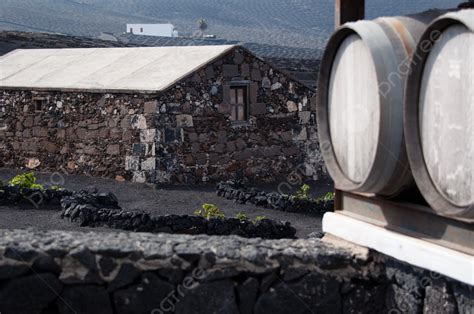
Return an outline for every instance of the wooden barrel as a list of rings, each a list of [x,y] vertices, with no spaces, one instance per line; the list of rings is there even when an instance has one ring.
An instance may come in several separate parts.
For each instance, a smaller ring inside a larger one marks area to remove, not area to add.
[[[328,170],[335,183],[337,189],[356,192],[371,193],[386,196],[394,196],[413,183],[405,148],[403,132],[403,107],[405,83],[414,50],[419,39],[430,22],[444,12],[437,10],[433,10],[419,14],[402,17],[380,18],[373,21],[360,21],[343,25],[333,35],[329,41],[321,63],[318,85],[318,96],[317,116],[321,150]]]
[[[429,27],[421,38],[411,65],[412,70],[408,78],[404,114],[407,151],[414,178],[425,199],[438,214],[453,217],[474,219],[474,10],[464,10],[457,12],[449,13],[435,20]]]

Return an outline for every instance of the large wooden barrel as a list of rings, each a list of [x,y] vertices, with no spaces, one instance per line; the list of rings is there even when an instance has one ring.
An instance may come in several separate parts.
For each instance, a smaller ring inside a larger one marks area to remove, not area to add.
[[[435,20],[429,27],[421,38],[411,65],[412,70],[408,78],[405,105],[405,131],[408,156],[415,180],[420,190],[427,201],[436,212],[445,216],[474,219],[474,10],[461,10],[463,11],[449,13]]]
[[[317,115],[320,144],[326,166],[338,189],[355,192],[372,193],[385,196],[394,196],[413,183],[405,148],[403,132],[403,107],[405,83],[409,70],[410,61],[419,39],[430,22],[444,12],[437,10],[433,10],[419,14],[402,17],[381,18],[371,21],[361,21],[345,24],[336,31],[330,39],[322,59],[318,84],[318,98]]]

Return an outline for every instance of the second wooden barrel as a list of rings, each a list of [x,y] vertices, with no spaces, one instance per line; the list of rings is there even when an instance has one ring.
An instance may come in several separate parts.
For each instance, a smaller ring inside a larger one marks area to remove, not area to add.
[[[389,196],[394,196],[413,182],[406,153],[403,132],[403,104],[406,78],[408,74],[410,62],[417,43],[429,23],[444,11],[432,10],[417,15],[401,17],[382,18],[372,21],[362,21],[345,24],[336,31],[329,41],[321,63],[318,85],[318,96],[317,116],[321,150],[328,170],[335,183],[337,189]]]
[[[405,128],[407,148],[410,163],[418,187],[427,201],[438,214],[453,217],[474,219],[474,10],[464,10],[446,14],[433,22],[422,37],[415,53],[411,67],[412,71],[408,80],[405,105]]]

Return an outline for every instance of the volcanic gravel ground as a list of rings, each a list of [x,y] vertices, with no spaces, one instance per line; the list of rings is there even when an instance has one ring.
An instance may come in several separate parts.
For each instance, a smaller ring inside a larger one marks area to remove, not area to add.
[[[214,185],[204,186],[161,186],[156,188],[142,184],[126,182],[118,182],[114,180],[81,176],[68,176],[63,176],[64,180],[63,186],[69,189],[78,190],[96,187],[100,192],[112,192],[118,197],[120,206],[126,210],[132,210],[144,211],[153,215],[180,214],[191,214],[205,203],[211,203],[217,205],[228,217],[232,217],[239,212],[244,212],[251,220],[257,216],[264,216],[271,219],[289,221],[297,230],[297,236],[301,238],[315,231],[321,231],[321,217],[277,211],[258,207],[249,204],[241,205],[217,196]],[[83,228],[60,218],[59,211],[43,209],[37,210],[27,206],[18,206],[14,207],[0,206],[0,229],[21,229],[30,227],[43,230],[67,230],[117,232],[118,231],[106,228]],[[311,183],[313,196],[319,196],[333,190],[331,182]],[[0,178],[4,183],[14,176],[23,171],[7,169],[0,169]],[[37,173],[38,181],[45,185],[54,185],[58,183],[51,180],[52,175],[48,173]],[[277,191],[277,185],[266,185],[257,187],[267,191]],[[57,180],[56,175],[52,180]]]

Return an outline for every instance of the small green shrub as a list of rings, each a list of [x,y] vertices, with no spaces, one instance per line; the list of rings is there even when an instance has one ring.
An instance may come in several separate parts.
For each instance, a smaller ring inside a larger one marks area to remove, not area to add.
[[[311,187],[307,184],[303,184],[297,192],[296,191],[295,197],[301,199],[309,199],[310,197],[310,191]]]
[[[248,219],[245,213],[241,212],[240,212],[236,214],[235,217],[237,219],[241,221],[242,222],[246,221]]]
[[[327,193],[323,196],[319,198],[318,197],[318,201],[329,202],[329,201],[333,201],[335,197],[335,194],[333,192],[329,192]]]
[[[44,190],[44,187],[40,184],[37,183],[37,179],[33,171],[29,173],[26,173],[18,175],[13,178],[9,181],[9,185],[12,186],[19,186],[21,190],[22,189],[26,188]]]
[[[54,191],[60,191],[64,189],[64,188],[60,186],[54,185],[53,187],[52,185],[50,189]]]
[[[255,225],[257,222],[258,222],[263,220],[267,218],[264,216],[258,216],[256,217],[255,217],[253,221]]]
[[[194,212],[195,215],[201,216],[207,219],[214,218],[218,218],[222,219],[225,218],[225,214],[215,205],[206,203],[202,205],[202,209],[199,209]]]

